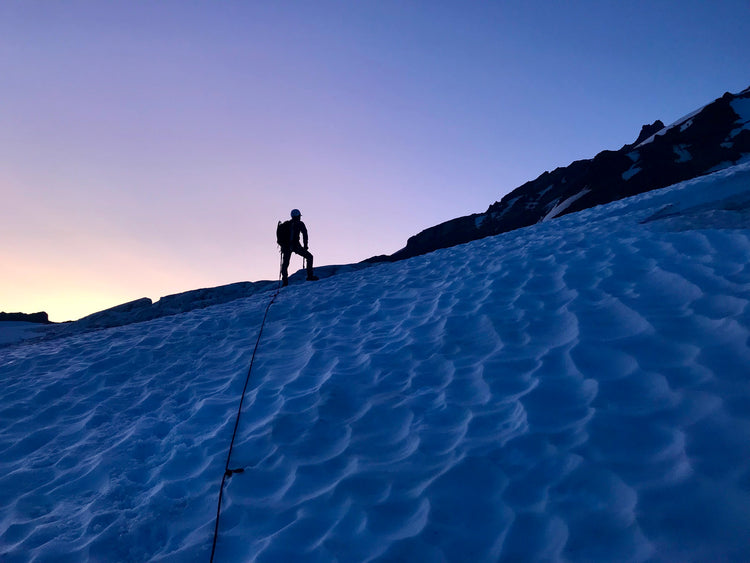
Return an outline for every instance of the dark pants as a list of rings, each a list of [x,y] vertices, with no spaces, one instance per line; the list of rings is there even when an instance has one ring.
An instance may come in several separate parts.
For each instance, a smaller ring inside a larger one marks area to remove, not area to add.
[[[290,262],[291,256],[293,252],[305,258],[307,263],[307,275],[308,279],[313,277],[313,255],[299,244],[295,244],[290,248],[282,248],[282,265],[281,270],[282,278],[282,282],[286,285],[288,281],[288,267]]]

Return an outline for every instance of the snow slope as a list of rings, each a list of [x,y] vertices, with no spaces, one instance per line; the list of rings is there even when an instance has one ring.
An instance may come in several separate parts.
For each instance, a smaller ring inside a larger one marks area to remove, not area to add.
[[[0,346],[6,345],[36,337],[42,336],[50,325],[21,321],[2,321],[0,324]]]
[[[227,480],[215,561],[750,561],[750,165],[742,165],[688,182],[509,233],[414,258],[283,290],[270,310],[253,371],[231,463],[246,470]],[[0,561],[208,561],[220,483],[241,391],[270,292],[176,316],[39,343],[25,343],[0,349]]]

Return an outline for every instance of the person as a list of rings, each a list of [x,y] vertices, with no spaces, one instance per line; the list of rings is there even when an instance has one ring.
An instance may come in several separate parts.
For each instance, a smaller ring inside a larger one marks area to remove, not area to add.
[[[288,267],[293,252],[305,258],[307,263],[307,281],[315,281],[320,279],[314,275],[313,264],[313,256],[308,249],[308,232],[304,222],[301,221],[301,212],[297,209],[291,210],[291,219],[281,224],[277,231],[277,241],[281,247],[282,257],[281,276],[282,274],[282,286],[288,286]],[[300,233],[302,236],[302,244],[300,244]]]

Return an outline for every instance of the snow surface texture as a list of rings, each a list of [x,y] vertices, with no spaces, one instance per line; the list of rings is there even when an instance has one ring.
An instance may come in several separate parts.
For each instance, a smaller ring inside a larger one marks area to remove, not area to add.
[[[270,312],[256,360],[230,466],[246,469],[227,480],[216,561],[746,561],[750,559],[750,233],[750,164],[706,177],[509,233],[411,259],[282,290]],[[0,559],[4,561],[208,561],[218,494],[241,390],[270,292],[180,315],[38,343],[28,343],[0,349]]]
[[[41,336],[46,332],[46,328],[50,325],[20,321],[2,321],[0,324],[0,346],[11,344],[20,341]]]

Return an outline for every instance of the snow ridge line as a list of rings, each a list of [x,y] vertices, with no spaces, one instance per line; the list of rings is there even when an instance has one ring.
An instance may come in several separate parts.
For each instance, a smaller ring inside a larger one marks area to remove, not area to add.
[[[234,473],[244,473],[244,468],[229,469],[229,465],[238,428],[243,405],[251,374],[254,361],[259,345],[270,307],[275,302],[276,298],[279,294],[281,286],[279,285],[276,290],[266,308],[252,355],[241,397],[225,466],[225,470],[222,478],[217,506],[216,520],[211,553],[210,562],[213,563],[218,535],[219,523],[224,488],[227,477],[231,477]]]

